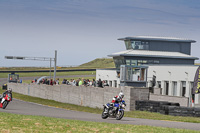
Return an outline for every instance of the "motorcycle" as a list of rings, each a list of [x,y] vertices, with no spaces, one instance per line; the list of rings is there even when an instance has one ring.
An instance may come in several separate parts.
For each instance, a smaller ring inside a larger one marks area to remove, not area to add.
[[[0,99],[0,101],[4,100],[2,104],[2,107],[4,110],[12,99],[11,93],[6,93],[4,97]]]
[[[124,110],[126,105],[124,100],[121,101],[123,102],[118,103],[114,103],[114,105],[109,103],[108,103],[104,105],[103,104],[104,108],[102,114],[102,119],[105,119],[109,117],[112,118],[116,118],[116,120],[121,120],[123,118],[124,114]]]

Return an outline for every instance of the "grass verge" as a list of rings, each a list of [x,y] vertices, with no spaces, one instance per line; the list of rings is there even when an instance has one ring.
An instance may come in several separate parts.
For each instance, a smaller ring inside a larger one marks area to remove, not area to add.
[[[93,108],[81,106],[70,104],[57,102],[52,100],[43,99],[20,94],[18,93],[14,93],[13,91],[13,97],[17,99],[19,99],[25,101],[37,103],[54,107],[56,107],[71,110],[81,111],[84,112],[88,112],[93,113],[100,114],[102,113],[102,109],[97,108]],[[185,117],[177,116],[163,115],[158,113],[154,113],[143,111],[127,111],[129,112],[125,112],[125,117],[139,118],[148,119],[161,120],[174,121],[185,122],[196,123],[200,123],[200,118],[198,117]],[[0,91],[1,94],[3,92],[1,88]]]
[[[168,128],[159,127],[155,127],[139,125],[130,125],[120,124],[100,123],[83,121],[75,120],[68,120],[64,119],[54,118],[39,116],[32,116],[24,115],[12,114],[0,112],[0,126],[1,132],[10,133],[27,133],[34,132],[41,133],[45,132],[49,133],[53,132],[57,132],[62,133],[60,132],[71,133],[89,133],[100,132],[105,133],[109,132],[116,133],[125,133],[123,132],[130,133],[132,132],[137,133],[153,133],[151,132],[157,133],[161,133],[159,132],[166,133],[173,133],[177,132],[186,133],[197,133],[198,131],[180,129]]]
[[[73,75],[96,75],[96,71],[73,71],[69,72],[58,72],[57,71],[56,76],[60,76]],[[19,74],[19,77],[38,77],[45,76],[49,76],[49,72],[41,72],[37,73],[39,72],[31,73],[17,73],[16,71],[16,74]],[[11,74],[9,73],[1,73],[0,76],[0,78],[8,78],[8,74]]]

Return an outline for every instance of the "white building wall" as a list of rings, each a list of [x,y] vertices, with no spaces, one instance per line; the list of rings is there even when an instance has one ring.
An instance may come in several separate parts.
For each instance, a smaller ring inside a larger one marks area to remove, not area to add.
[[[199,66],[149,66],[148,71],[148,80],[152,80],[153,75],[157,76],[156,77],[156,80],[159,81],[165,81],[163,80],[170,81],[191,81],[193,82],[196,71],[198,67]]]
[[[107,80],[110,87],[115,87],[115,81],[117,81],[117,88],[121,87],[119,86],[120,82],[120,77],[119,79],[116,71],[117,70],[114,70],[110,69],[112,70],[106,69],[97,69],[96,72],[96,80],[102,79],[100,80]]]
[[[198,67],[199,66],[174,66],[168,65],[170,66],[149,66],[148,71],[148,80],[152,80],[153,75],[157,76],[156,77],[156,81],[161,81],[162,95],[166,95],[166,86],[165,82],[168,81],[169,83],[168,95],[173,95],[173,87],[172,82],[177,82],[177,88],[176,92],[177,92],[176,96],[182,96],[183,91],[182,86],[183,88],[182,82],[186,82],[185,98],[186,97],[192,98],[191,97],[191,88],[192,90],[191,84],[194,80],[195,74]],[[196,104],[198,104],[200,100],[200,99],[199,100],[195,100]],[[196,96],[196,98],[198,98],[200,97]]]
[[[194,82],[194,79],[196,71],[198,67],[198,66],[181,66],[175,65],[177,66],[167,65],[157,65],[159,66],[151,65],[153,66],[149,66],[147,73],[147,87],[150,87],[153,75],[157,76],[156,77],[156,81],[161,81],[162,95],[166,95],[166,82],[169,82],[168,95],[173,95],[173,82],[177,82],[177,85],[176,96],[182,96],[183,91],[182,88],[182,83],[183,81],[187,83],[186,84],[185,97],[187,97],[191,98],[191,91],[192,87],[191,86],[191,82]],[[110,82],[108,81],[112,81],[112,85],[108,85],[114,87],[114,81],[117,81],[117,87],[121,87],[119,86],[120,82],[120,78],[117,77],[117,74],[116,70],[97,69],[96,73],[96,77],[97,81],[100,77],[102,81],[103,80],[107,80],[109,84]],[[200,97],[199,95],[194,97],[199,99],[195,99],[195,104],[199,104],[200,102]]]

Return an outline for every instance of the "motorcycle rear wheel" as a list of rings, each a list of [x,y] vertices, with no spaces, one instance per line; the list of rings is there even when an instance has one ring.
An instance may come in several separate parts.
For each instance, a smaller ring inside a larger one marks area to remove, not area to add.
[[[9,102],[8,101],[4,101],[3,104],[2,108],[5,109],[7,106]]]
[[[116,114],[116,120],[121,120],[123,118],[124,114],[124,110],[122,110],[118,112],[120,113],[118,114]]]

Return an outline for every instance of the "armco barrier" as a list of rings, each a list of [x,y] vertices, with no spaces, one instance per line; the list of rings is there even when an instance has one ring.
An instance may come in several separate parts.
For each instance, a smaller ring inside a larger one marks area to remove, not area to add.
[[[28,84],[22,83],[24,84],[14,83],[8,83],[8,88],[12,88],[13,92],[15,92],[26,95],[30,95],[30,96],[53,100],[60,102],[73,104],[78,105],[91,107],[96,108],[103,108],[103,104],[105,104],[112,101],[112,98],[117,95],[118,95],[121,90],[122,90],[125,96],[124,95],[124,99],[126,102],[126,111],[135,110],[135,101],[138,100],[148,100],[149,96],[149,89],[147,88],[141,88],[125,87],[117,88],[107,87],[103,88],[95,87],[76,86],[66,85],[56,85],[52,86],[43,84],[38,85],[38,84],[31,83],[33,84]]]
[[[145,101],[137,100],[136,103],[136,107],[135,105],[136,110],[145,111],[153,112],[157,112],[161,114],[177,116],[185,116],[196,117],[200,117],[200,108],[188,107],[184,107],[180,106],[180,104],[179,103],[175,103],[160,101],[151,101],[147,100]]]

